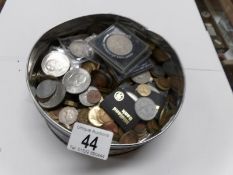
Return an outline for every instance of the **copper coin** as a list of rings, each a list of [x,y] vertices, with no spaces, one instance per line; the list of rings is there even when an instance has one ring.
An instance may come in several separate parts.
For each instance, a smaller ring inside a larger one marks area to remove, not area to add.
[[[146,128],[147,126],[147,131],[150,133],[155,133],[159,131],[160,129],[160,128],[156,120],[151,120],[149,121],[148,121],[146,125],[147,125]]]
[[[118,127],[114,121],[110,121],[106,123],[104,123],[102,127],[103,127],[103,129],[110,131],[117,134],[118,132]]]
[[[59,119],[59,115],[60,109],[56,109],[58,110],[49,111],[48,114],[52,119],[58,121]]]
[[[133,131],[131,131],[133,130],[129,131],[122,135],[119,141],[120,144],[128,144],[137,143],[138,142],[138,138],[137,134]]]
[[[154,48],[156,49],[153,49],[152,54],[156,61],[160,62],[164,62],[169,60],[171,56],[170,55],[170,54],[158,48]]]
[[[113,121],[111,117],[101,108],[100,109],[98,112],[98,120],[103,123],[112,122]]]
[[[138,134],[144,133],[146,130],[146,125],[143,123],[139,123],[134,127],[134,131]]]
[[[166,91],[170,89],[171,85],[171,81],[170,77],[166,78],[162,77],[160,77],[155,79],[154,78],[156,86],[161,90]]]
[[[105,88],[110,87],[112,83],[112,79],[110,75],[106,72],[102,70],[96,70],[92,72],[92,82],[96,87]]]
[[[83,63],[81,67],[86,70],[90,73],[98,68],[98,67],[99,66],[94,63],[90,61],[86,61],[88,62]]]
[[[88,108],[82,108],[84,109],[80,109],[79,112],[78,116],[77,121],[84,124],[89,124],[88,116],[89,110]]]
[[[100,92],[97,90],[89,90],[87,93],[87,101],[92,104],[94,104],[98,103],[101,99],[101,97],[102,97]]]
[[[141,84],[137,86],[136,91],[142,96],[149,96],[151,93],[151,89],[149,85],[145,84]]]

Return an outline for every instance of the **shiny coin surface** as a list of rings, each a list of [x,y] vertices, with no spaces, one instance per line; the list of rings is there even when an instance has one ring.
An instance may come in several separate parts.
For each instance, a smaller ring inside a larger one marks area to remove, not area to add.
[[[43,58],[41,65],[42,71],[47,75],[53,76],[55,77],[59,77],[63,75],[69,70],[70,66],[70,61],[68,57],[68,56],[64,55],[66,54],[60,51],[53,51],[49,53]]]
[[[56,81],[52,80],[45,80],[41,82],[40,82],[36,89],[36,96],[40,99],[47,99],[51,97],[55,92],[57,87],[57,85]]]
[[[94,63],[90,61],[88,61],[84,63],[81,65],[82,68],[86,70],[90,73],[95,70],[98,69],[98,65],[97,65]]]
[[[132,131],[129,131],[123,134],[120,139],[119,142],[121,144],[128,144],[137,143],[138,142],[138,138],[136,133],[135,132],[131,130]]]
[[[89,73],[84,69],[80,68],[76,68],[78,69],[73,69],[67,72],[64,76],[62,82],[64,85],[66,89],[66,91],[72,94],[78,94],[86,90],[89,86],[91,82],[91,78]]]
[[[79,112],[78,116],[77,121],[84,124],[89,124],[88,116],[89,110],[88,108],[82,108],[84,109],[80,109]]]
[[[132,41],[126,36],[128,35],[120,34],[113,34],[109,36],[106,41],[106,45],[109,51],[111,51],[113,54],[123,56],[129,54],[131,51],[132,53],[133,46]]]
[[[171,80],[168,76],[168,78],[160,77],[155,79],[154,78],[156,86],[160,89],[164,91],[166,91],[170,89],[171,85]]]
[[[55,92],[52,97],[50,97],[48,101],[44,102],[39,102],[40,106],[44,108],[51,109],[49,108],[53,108],[57,106],[64,100],[66,93],[66,91],[62,83],[58,81],[57,82],[57,87]]]
[[[154,118],[158,112],[158,108],[157,110],[155,103],[149,98],[145,97],[142,97],[137,100],[139,101],[136,101],[135,106],[135,111],[139,118],[140,118],[145,121],[146,121],[150,120]]]
[[[113,120],[101,107],[100,110],[98,112],[98,118],[97,119],[102,123],[112,122]]]
[[[151,120],[147,122],[147,131],[150,133],[155,133],[159,131],[160,129],[160,128],[156,120]]]
[[[101,99],[101,97],[102,97],[100,92],[98,91],[100,90],[89,90],[87,93],[87,101],[92,104],[94,104],[98,103]]]
[[[142,73],[134,77],[132,77],[132,80],[136,83],[140,84],[144,84],[150,81],[151,77],[151,75],[149,71]]]
[[[59,113],[59,122],[64,124],[65,125],[70,125],[76,122],[78,114],[78,110],[76,108],[72,107],[64,107],[64,109],[63,107]]]
[[[149,96],[151,94],[151,90],[150,86],[149,86],[146,84],[141,84],[137,86],[136,91],[142,96]]]
[[[75,40],[70,43],[69,48],[70,52],[74,55],[79,58],[87,57],[91,57],[94,53],[93,49],[91,48],[85,40],[81,40],[81,39],[79,40]]]
[[[96,107],[91,108],[88,114],[88,119],[89,121],[93,126],[100,127],[104,124],[102,123],[98,120],[98,112],[100,109],[100,107],[98,106],[94,106]]]
[[[102,127],[104,129],[110,131],[114,133],[118,133],[118,127],[114,121],[110,121],[105,123],[104,123]]]
[[[87,98],[88,93],[93,90],[95,91],[99,91],[98,90],[96,87],[92,86],[90,86],[86,91],[80,94],[79,95],[79,100],[82,105],[90,107],[90,106],[94,106],[96,104],[94,103],[90,103]],[[102,96],[100,99],[101,101]]]

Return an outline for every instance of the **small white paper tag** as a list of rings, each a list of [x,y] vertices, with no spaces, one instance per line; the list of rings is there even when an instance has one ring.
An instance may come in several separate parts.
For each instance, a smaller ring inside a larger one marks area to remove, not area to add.
[[[91,126],[76,122],[73,127],[73,129],[67,147],[67,149],[73,151],[93,157],[105,160],[107,160],[112,140],[113,134],[112,132],[97,128]]]

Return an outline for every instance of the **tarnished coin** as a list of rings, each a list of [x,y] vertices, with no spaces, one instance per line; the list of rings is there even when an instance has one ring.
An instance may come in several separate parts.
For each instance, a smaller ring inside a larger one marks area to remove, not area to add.
[[[120,139],[119,142],[121,144],[128,144],[137,143],[138,142],[138,138],[136,133],[135,132],[131,130],[132,131],[129,131],[123,134]]]
[[[117,134],[118,132],[118,127],[114,121],[110,121],[105,123],[104,123],[102,127],[104,129],[112,132]]]
[[[72,107],[76,107],[77,109],[78,105],[76,102],[75,102],[71,100],[66,100],[64,101],[64,105],[66,105]]]
[[[82,68],[86,70],[90,73],[93,71],[98,69],[99,67],[100,66],[90,61],[88,61],[84,63],[81,65]]]
[[[113,81],[112,82],[112,77],[106,72],[102,70],[96,70],[94,71],[93,71],[91,75],[92,75],[92,80],[93,86],[94,84],[97,88],[101,88],[99,90],[101,91],[102,88],[107,88],[111,86]]]
[[[137,134],[138,138],[142,138],[143,137],[147,134],[146,125],[143,123],[138,123],[134,128],[135,133]]]
[[[88,114],[88,119],[91,124],[97,127],[100,127],[104,124],[102,123],[98,120],[98,113],[100,109],[100,107],[98,106],[94,106],[96,107],[91,108]]]
[[[113,34],[111,35],[107,38],[106,43],[107,49],[111,52],[116,55],[123,56],[129,54],[131,51],[132,53],[133,46],[132,41],[126,36],[128,35],[120,34]]]
[[[149,71],[142,73],[136,76],[132,77],[132,80],[136,83],[140,84],[144,84],[150,81],[151,77],[151,75]]]
[[[70,52],[75,56],[79,58],[83,58],[86,57],[84,58],[92,57],[94,53],[93,48],[88,45],[87,41],[79,39],[77,40],[75,40],[70,43],[69,48]]]
[[[44,108],[50,109],[55,107],[59,105],[64,99],[66,94],[66,91],[62,83],[58,81],[55,83],[57,83],[57,87],[55,92],[52,97],[50,97],[48,101],[44,102],[39,102],[40,106],[42,106]]]
[[[48,114],[53,120],[58,121],[59,119],[59,115],[60,109],[55,109],[57,110],[49,111]]]
[[[79,112],[78,116],[77,121],[84,124],[89,124],[88,116],[89,110],[88,108],[82,108],[84,109],[80,109]]]
[[[135,111],[139,118],[140,118],[145,121],[151,120],[155,117],[158,112],[158,109],[155,104],[150,98],[146,97],[142,97],[137,100],[139,101],[136,101],[135,106]]]
[[[164,77],[165,75],[165,71],[162,69],[164,68],[156,64],[154,64],[154,67],[150,70],[150,74],[151,73],[153,77]]]
[[[64,109],[63,107],[59,113],[59,122],[64,124],[65,125],[70,125],[76,122],[78,114],[78,110],[76,108],[72,107],[64,107]]]
[[[151,120],[147,122],[147,130],[148,132],[154,134],[152,133],[157,133],[160,129],[160,128],[156,120]]]
[[[164,51],[159,48],[154,48],[152,52],[153,57],[155,58],[157,62],[164,62],[169,60],[171,56],[170,55],[170,54],[165,51]]]
[[[87,96],[89,92],[93,90],[94,91],[98,91],[98,89],[96,87],[92,86],[90,86],[86,91],[80,94],[79,95],[79,100],[82,105],[90,107],[88,106],[93,106],[96,104],[94,103],[90,103],[92,99],[88,101]],[[99,102],[100,101],[102,97],[101,95]],[[92,100],[95,101],[95,100],[96,99]]]
[[[53,51],[49,53],[43,58],[41,65],[42,70],[46,75],[50,75],[55,77],[59,77],[63,75],[69,70],[70,66],[70,61],[67,55],[64,53],[60,51]]]
[[[168,91],[170,89],[171,85],[171,81],[170,77],[166,78],[162,77],[160,77],[155,79],[154,78],[156,86],[161,90],[166,91]]]
[[[56,81],[52,80],[45,80],[41,82],[40,82],[36,89],[36,96],[40,99],[42,100],[50,98],[55,92],[57,87],[57,85]]]
[[[90,103],[94,104],[98,103],[101,99],[101,97],[102,97],[100,92],[98,91],[100,90],[89,90],[87,93],[87,101]]]
[[[150,86],[149,86],[146,84],[141,84],[137,86],[136,91],[142,96],[149,96],[151,94],[151,90]]]
[[[72,94],[78,94],[86,90],[89,86],[91,82],[91,77],[89,73],[84,69],[80,68],[76,68],[78,69],[73,69],[67,72],[64,76],[62,82],[64,85],[66,89],[66,91]]]

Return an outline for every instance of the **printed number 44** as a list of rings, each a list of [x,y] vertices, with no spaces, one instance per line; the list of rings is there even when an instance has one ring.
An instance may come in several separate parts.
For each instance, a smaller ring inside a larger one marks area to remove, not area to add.
[[[83,139],[81,143],[85,146],[85,148],[89,147],[87,146],[92,147],[93,151],[97,148],[97,145],[98,137],[95,137],[90,143],[89,145],[90,135],[91,134],[88,135]]]

